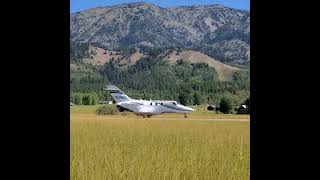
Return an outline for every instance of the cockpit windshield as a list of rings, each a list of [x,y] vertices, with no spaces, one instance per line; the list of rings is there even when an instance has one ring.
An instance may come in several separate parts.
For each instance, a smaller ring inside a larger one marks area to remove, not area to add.
[[[178,105],[174,102],[171,102],[175,105]]]

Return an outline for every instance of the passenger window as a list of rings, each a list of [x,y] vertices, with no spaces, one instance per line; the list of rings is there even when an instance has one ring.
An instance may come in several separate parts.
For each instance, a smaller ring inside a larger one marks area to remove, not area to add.
[[[152,103],[149,104],[152,105]]]

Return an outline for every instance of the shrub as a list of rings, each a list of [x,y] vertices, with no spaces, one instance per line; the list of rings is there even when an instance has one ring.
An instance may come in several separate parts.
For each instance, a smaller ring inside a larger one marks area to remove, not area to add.
[[[81,93],[74,93],[72,96],[73,103],[77,105],[82,105],[83,104],[82,99],[83,101],[83,94]]]
[[[91,93],[90,96],[90,105],[96,105],[98,102],[99,98],[97,94],[95,93]]]
[[[220,102],[220,106],[219,109],[222,113],[227,114],[231,112],[232,108],[232,103],[230,99],[225,97],[223,97]]]
[[[118,109],[114,106],[106,105],[100,107],[96,110],[96,114],[99,115],[115,115],[119,113]]]
[[[96,105],[98,102],[99,97],[98,96],[96,93],[87,93],[83,95],[82,102],[83,105]]]
[[[83,95],[82,104],[85,105],[90,105],[90,100],[91,98],[89,94],[85,94]]]

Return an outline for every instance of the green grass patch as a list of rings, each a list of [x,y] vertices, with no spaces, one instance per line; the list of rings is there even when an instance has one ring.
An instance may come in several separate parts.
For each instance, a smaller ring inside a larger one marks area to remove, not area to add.
[[[105,105],[73,105],[75,106],[70,106],[70,112],[73,113],[95,113],[98,108],[103,106]]]
[[[189,106],[195,109],[197,111],[188,114],[188,117],[197,116],[197,117],[208,118],[213,118],[232,119],[250,119],[250,115],[232,114],[225,114],[217,113],[214,111],[209,111],[205,108],[207,108],[207,106],[201,105],[199,106]],[[91,113],[96,114],[96,111],[97,109],[102,107],[103,106],[109,106],[111,107],[116,105],[74,105],[76,106],[71,106],[70,109],[71,114],[76,113]],[[183,115],[179,114],[165,114],[159,116],[170,117],[183,117]],[[133,113],[129,112],[128,112],[126,114],[131,116],[135,115]]]

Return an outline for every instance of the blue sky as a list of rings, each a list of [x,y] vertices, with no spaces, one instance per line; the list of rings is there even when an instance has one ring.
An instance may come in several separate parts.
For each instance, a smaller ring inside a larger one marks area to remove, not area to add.
[[[144,0],[144,2],[155,4],[162,7],[184,6],[195,5],[217,4],[221,4],[227,7],[229,7],[239,9],[250,10],[250,0]],[[70,0],[70,12],[72,13],[95,7],[102,6],[109,6],[124,3],[137,2],[141,2],[141,0]]]

